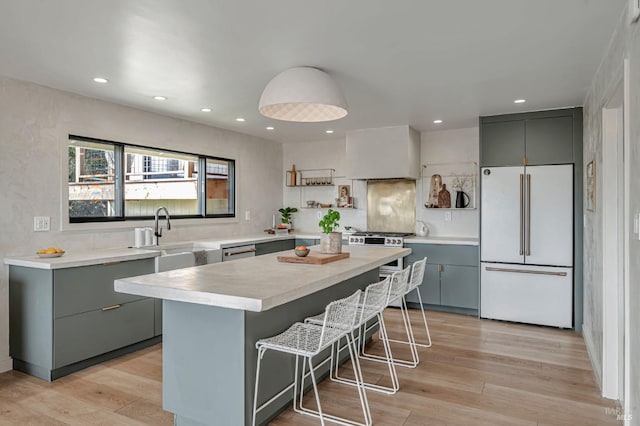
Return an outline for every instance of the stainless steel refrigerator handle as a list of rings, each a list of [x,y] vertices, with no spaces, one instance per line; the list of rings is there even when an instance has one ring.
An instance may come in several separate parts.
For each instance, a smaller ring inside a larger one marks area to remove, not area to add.
[[[524,226],[523,222],[524,220],[523,216],[524,212],[524,196],[523,192],[524,180],[524,175],[520,173],[520,234],[519,232],[520,238],[520,246],[519,255],[524,255],[524,242],[523,240]]]
[[[525,236],[526,244],[526,251],[525,255],[530,257],[531,253],[531,210],[531,175],[527,173],[527,204],[526,227],[526,232]]]
[[[563,276],[567,276],[566,272],[541,271],[533,270],[529,270],[515,269],[505,268],[485,267],[485,271],[504,272],[518,273],[537,274],[542,275]]]

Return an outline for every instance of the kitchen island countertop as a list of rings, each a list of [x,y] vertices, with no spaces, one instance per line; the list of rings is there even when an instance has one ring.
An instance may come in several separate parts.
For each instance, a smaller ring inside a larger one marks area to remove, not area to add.
[[[322,265],[297,264],[277,262],[277,256],[283,252],[219,263],[115,280],[115,291],[149,297],[257,312],[261,312],[303,297],[383,265],[400,257],[407,256],[412,250],[404,248],[390,248],[370,246],[362,247],[344,246],[342,250],[350,253],[350,258]],[[312,250],[317,250],[318,246],[311,246]]]

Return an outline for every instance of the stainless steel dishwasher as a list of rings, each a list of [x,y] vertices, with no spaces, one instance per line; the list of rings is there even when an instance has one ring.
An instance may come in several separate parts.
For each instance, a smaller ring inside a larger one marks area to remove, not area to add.
[[[256,252],[255,244],[250,244],[252,245],[247,245],[223,248],[222,257],[223,262],[227,261],[240,259],[250,257],[254,257]]]

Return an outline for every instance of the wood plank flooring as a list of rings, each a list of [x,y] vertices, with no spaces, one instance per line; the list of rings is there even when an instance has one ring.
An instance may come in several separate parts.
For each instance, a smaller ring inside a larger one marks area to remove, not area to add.
[[[616,402],[600,398],[582,337],[570,331],[476,319],[468,316],[429,312],[428,319],[434,344],[432,348],[419,350],[421,363],[416,369],[398,368],[401,389],[394,397],[368,391],[374,425],[620,425],[615,416]],[[157,345],[87,369],[50,383],[13,371],[0,374],[0,425],[173,425],[173,415],[162,409],[162,345]],[[359,402],[355,389],[326,380],[320,384],[320,395],[324,411],[357,419]],[[362,365],[366,380],[382,384],[390,384],[385,364],[363,361]],[[271,425],[318,425],[318,421],[286,409]],[[385,314],[390,335],[400,336],[402,325],[398,310],[391,308]],[[397,357],[409,357],[407,346],[396,344],[392,348]],[[382,352],[382,344],[375,340],[370,347],[371,353]],[[307,393],[305,401],[311,408],[315,405],[312,393]],[[351,373],[346,363],[343,374],[348,377]],[[411,311],[417,320],[417,311]]]

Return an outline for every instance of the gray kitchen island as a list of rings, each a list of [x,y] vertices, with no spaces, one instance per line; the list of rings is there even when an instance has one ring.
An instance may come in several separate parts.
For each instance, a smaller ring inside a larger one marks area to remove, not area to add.
[[[368,246],[347,246],[342,250],[350,252],[350,258],[320,265],[277,262],[277,256],[290,251],[233,261],[115,280],[115,290],[119,292],[163,299],[163,408],[175,414],[176,425],[250,425],[257,353],[255,346],[256,340],[282,332],[293,323],[322,311],[329,302],[348,295],[378,280],[378,267],[411,253],[411,249]],[[263,372],[258,403],[268,400],[292,382],[294,357],[268,352],[263,360]],[[263,423],[289,403],[292,394],[287,392],[258,414],[258,423]]]

